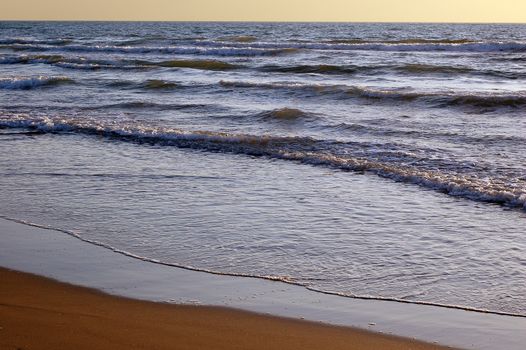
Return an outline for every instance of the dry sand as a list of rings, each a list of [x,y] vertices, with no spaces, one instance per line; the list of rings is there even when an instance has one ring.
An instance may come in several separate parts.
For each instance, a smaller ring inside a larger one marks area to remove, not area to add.
[[[41,277],[0,268],[0,349],[77,349],[110,349],[114,350],[125,349],[265,349],[392,349],[447,349],[438,346],[352,328],[330,326],[304,321],[287,319],[216,307],[172,305],[134,300],[112,296],[90,289],[65,284]]]

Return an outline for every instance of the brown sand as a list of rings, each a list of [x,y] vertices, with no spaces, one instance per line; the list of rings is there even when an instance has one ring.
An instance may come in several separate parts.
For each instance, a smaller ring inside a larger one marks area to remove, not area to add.
[[[446,348],[410,340],[351,328],[337,327],[302,321],[268,316],[218,307],[184,306],[140,301],[111,296],[89,289],[65,284],[41,277],[0,268],[0,349],[26,350],[31,349],[62,349],[89,350],[106,349],[117,350],[146,349],[150,350],[159,349],[303,349],[377,349],[444,349]]]

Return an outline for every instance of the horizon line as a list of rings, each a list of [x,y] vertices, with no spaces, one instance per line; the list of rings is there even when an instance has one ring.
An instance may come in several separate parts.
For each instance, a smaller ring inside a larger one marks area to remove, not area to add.
[[[480,22],[446,21],[441,22],[435,21],[329,21],[319,20],[321,21],[299,20],[291,20],[287,21],[277,20],[159,20],[125,19],[0,19],[0,22],[119,22],[142,23],[318,23],[363,24],[511,24],[524,25],[526,22]]]

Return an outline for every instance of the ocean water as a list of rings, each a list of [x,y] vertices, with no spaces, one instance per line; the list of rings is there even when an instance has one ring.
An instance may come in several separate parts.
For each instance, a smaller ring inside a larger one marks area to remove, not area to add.
[[[526,25],[250,23],[122,23],[0,22],[0,216],[53,228],[128,255],[155,262],[216,273],[258,277],[298,284],[313,290],[345,296],[395,300],[526,316]]]

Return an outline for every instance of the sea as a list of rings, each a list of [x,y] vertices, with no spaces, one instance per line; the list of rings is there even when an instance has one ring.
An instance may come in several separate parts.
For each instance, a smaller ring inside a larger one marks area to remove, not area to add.
[[[526,25],[482,24],[128,22],[14,22],[0,22],[0,217],[52,229],[133,257],[179,268],[293,283],[314,291],[350,297],[416,303],[526,317]]]

